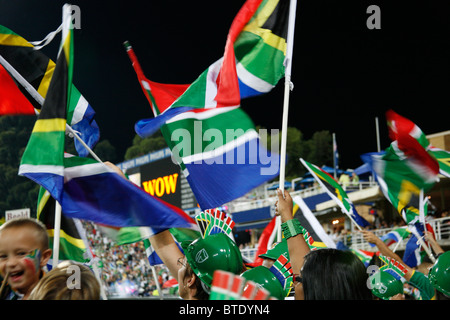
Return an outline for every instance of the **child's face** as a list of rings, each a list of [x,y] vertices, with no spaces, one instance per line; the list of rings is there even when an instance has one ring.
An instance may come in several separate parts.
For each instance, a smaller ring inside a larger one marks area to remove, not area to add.
[[[0,236],[0,272],[4,278],[9,272],[9,278],[8,283],[12,289],[23,294],[27,293],[39,280],[41,264],[45,264],[41,258],[40,244],[37,240],[36,231],[27,227],[12,227],[1,231]]]

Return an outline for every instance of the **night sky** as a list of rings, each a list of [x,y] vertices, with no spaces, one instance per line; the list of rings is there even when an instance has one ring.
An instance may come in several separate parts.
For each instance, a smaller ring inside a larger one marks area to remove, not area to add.
[[[295,34],[292,79],[295,87],[290,96],[289,126],[297,127],[308,140],[315,131],[326,130],[336,133],[341,168],[354,168],[362,164],[359,154],[377,151],[375,117],[379,119],[382,150],[389,144],[384,113],[390,108],[413,121],[427,134],[449,130],[450,72],[450,3],[443,1],[327,1],[298,1]],[[81,9],[81,29],[75,30],[75,50],[74,83],[96,111],[96,119],[101,131],[101,138],[109,140],[115,147],[121,160],[135,133],[133,124],[139,119],[152,117],[150,107],[142,92],[131,64],[123,46],[125,39],[130,41],[146,75],[150,80],[166,83],[191,83],[211,64],[222,56],[228,30],[234,17],[245,1],[167,1],[86,1],[71,1]],[[0,24],[6,26],[30,41],[40,40],[60,25],[63,1],[51,0],[0,0]],[[241,105],[256,124],[270,129],[281,128],[284,78],[273,91],[263,96],[242,100]],[[374,4],[381,8],[381,30],[369,30],[365,24],[370,15],[366,13],[367,7]],[[42,51],[55,61],[60,39],[59,34],[53,42]]]

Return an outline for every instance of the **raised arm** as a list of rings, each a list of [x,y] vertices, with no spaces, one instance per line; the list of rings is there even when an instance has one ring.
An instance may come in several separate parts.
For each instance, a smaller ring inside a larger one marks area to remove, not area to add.
[[[371,232],[367,230],[362,230],[363,236],[365,240],[376,245],[379,250],[381,254],[396,261],[400,263],[405,270],[405,272],[404,277],[408,282],[412,276],[414,272],[414,270],[405,264],[401,258],[394,252],[379,238],[374,234]]]
[[[292,221],[294,221],[293,214],[293,202],[291,197],[288,191],[284,190],[284,198],[280,188],[277,191],[278,196],[277,209],[277,214],[281,216],[281,220],[282,224],[290,224],[288,229],[290,229],[290,237],[285,232],[284,236],[287,238],[288,250],[291,264],[294,271],[294,274],[298,274],[303,265],[304,260],[304,256],[311,250],[305,241],[302,233],[296,233],[292,224]],[[287,222],[291,220],[291,222]]]
[[[179,249],[169,230],[164,231],[154,235],[149,238],[151,245],[168,269],[170,273],[174,278],[178,279],[178,272],[179,266],[177,262],[179,258],[184,258],[183,253]]]
[[[183,253],[179,249],[169,230],[164,231],[154,235],[149,239],[151,244],[153,248],[166,266],[171,274],[174,278],[178,279],[178,271],[179,267],[177,262],[179,258],[184,258]],[[128,180],[124,173],[116,166],[110,162],[107,161],[103,163],[112,169],[125,179]]]

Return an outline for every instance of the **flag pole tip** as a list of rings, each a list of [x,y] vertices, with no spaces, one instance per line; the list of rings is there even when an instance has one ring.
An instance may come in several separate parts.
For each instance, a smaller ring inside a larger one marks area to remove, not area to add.
[[[123,42],[124,47],[127,49],[131,49],[131,45],[129,41],[127,40]]]

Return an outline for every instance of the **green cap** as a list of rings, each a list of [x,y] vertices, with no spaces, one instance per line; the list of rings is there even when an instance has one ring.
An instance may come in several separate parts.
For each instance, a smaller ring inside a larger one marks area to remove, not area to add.
[[[204,239],[200,238],[197,239],[192,242],[188,241],[183,241],[181,245],[184,251],[187,261],[196,275],[205,284],[209,287],[211,286],[214,271],[219,270],[227,271],[239,275],[243,268],[243,260],[239,249],[234,241],[224,233],[218,233],[205,237]]]
[[[428,278],[433,287],[437,290],[445,294],[445,295],[450,296],[450,250],[440,255],[433,266],[429,271]]]
[[[266,258],[274,260],[277,260],[280,255],[285,255],[289,260],[289,255],[288,251],[287,240],[283,238],[281,242],[277,242],[272,245],[270,249],[267,250],[265,254],[261,254],[257,257],[263,258]]]
[[[386,300],[397,294],[403,294],[403,283],[399,280],[398,280],[392,275],[384,271],[379,271],[369,277],[369,279],[371,286],[371,290],[374,295],[381,299]]]
[[[282,286],[282,285],[275,275],[266,267],[262,266],[259,266],[252,269],[248,270],[240,275],[247,280],[250,280],[254,282],[259,286],[269,291],[270,295],[271,296],[279,300],[283,300],[286,296],[286,293]]]

